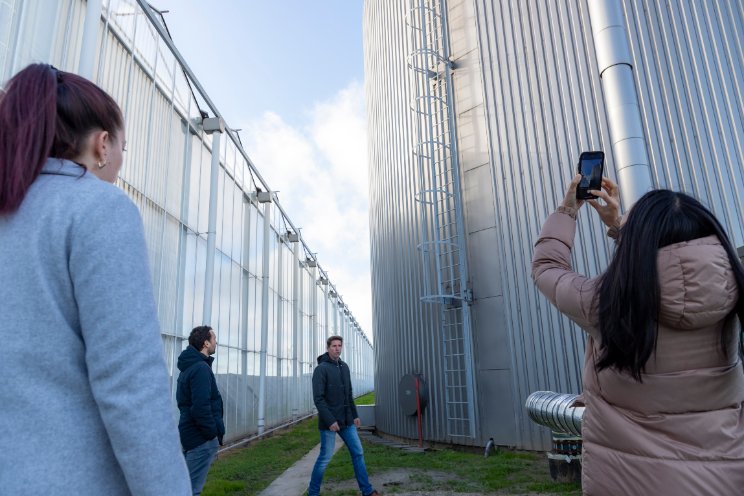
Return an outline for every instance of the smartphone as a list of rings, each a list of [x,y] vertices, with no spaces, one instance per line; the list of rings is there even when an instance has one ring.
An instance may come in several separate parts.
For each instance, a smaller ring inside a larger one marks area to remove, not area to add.
[[[578,172],[582,177],[576,191],[576,199],[593,199],[597,198],[595,195],[588,193],[588,190],[600,190],[601,186],[604,169],[604,153],[601,151],[590,151],[586,152],[582,152],[579,159]]]

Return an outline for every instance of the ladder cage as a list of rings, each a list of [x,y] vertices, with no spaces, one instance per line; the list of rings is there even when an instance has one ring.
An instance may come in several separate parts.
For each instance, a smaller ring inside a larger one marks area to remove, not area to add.
[[[416,130],[413,151],[419,174],[419,191],[416,196],[421,212],[420,242],[418,246],[424,268],[424,292],[421,301],[439,305],[447,430],[449,437],[476,438],[476,413],[474,389],[470,308],[470,294],[467,287],[468,278],[458,160],[453,120],[451,71],[444,0],[410,0],[406,20],[411,40],[411,51],[407,59],[408,67],[414,73],[413,83],[414,95],[410,104]]]

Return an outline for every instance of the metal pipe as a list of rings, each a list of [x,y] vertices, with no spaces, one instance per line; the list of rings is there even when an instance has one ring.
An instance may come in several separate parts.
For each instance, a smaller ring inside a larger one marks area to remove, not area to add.
[[[293,400],[293,410],[292,415],[295,416],[299,410],[298,399],[300,395],[299,374],[300,369],[298,351],[299,353],[302,312],[301,313],[300,292],[300,245],[298,241],[292,241],[293,247],[293,260],[292,264],[293,270],[293,300],[294,304],[293,308],[294,312],[293,321],[293,364],[292,373],[294,389],[292,396]]]
[[[242,301],[240,334],[241,338],[241,373],[247,385],[248,381],[248,360],[249,338],[249,326],[254,323],[249,321],[249,311],[251,294],[250,293],[250,279],[251,277],[249,269],[251,252],[251,215],[253,207],[253,202],[249,196],[243,196],[244,214],[243,241],[242,285]]]
[[[573,406],[578,396],[573,394],[564,394],[547,391],[538,391],[531,394],[527,399],[525,405],[528,411],[529,417],[536,423],[550,428],[553,432],[557,432],[581,436],[581,424],[585,408],[582,406]]]
[[[315,366],[316,357],[320,355],[320,349],[318,332],[317,297],[317,282],[318,278],[317,273],[318,272],[317,263],[312,265],[311,275],[312,273],[311,298],[311,306],[312,306],[310,314],[311,319],[312,337],[312,341],[311,348],[313,352],[312,356],[310,357],[311,363]]]
[[[270,246],[269,247],[271,201],[266,201],[264,205],[263,232],[263,248],[262,259],[263,263],[262,276],[262,303],[261,326],[260,370],[259,387],[258,421],[257,424],[259,437],[264,432],[265,420],[266,377],[267,361],[268,323],[269,278]]]
[[[304,322],[304,312],[306,311],[305,296],[306,272],[304,266],[299,262],[299,258],[301,251],[301,247],[296,244],[296,252],[298,261],[297,264],[299,268],[299,282],[297,311],[298,327],[299,325],[297,338],[298,342],[298,378],[297,383],[299,389],[305,380],[303,360],[307,355],[308,346],[306,330]],[[298,394],[296,400],[300,406],[307,404],[308,399],[301,399]],[[313,408],[308,405],[308,409]]]
[[[335,302],[333,306],[333,334],[339,335],[340,333],[338,323],[339,305],[339,301],[338,296],[334,289],[334,295]]]
[[[275,316],[276,328],[274,333],[276,337],[276,373],[277,377],[282,377],[282,358],[289,358],[283,356],[284,339],[284,313],[283,309],[284,303],[284,283],[283,266],[284,250],[282,237],[280,236],[276,252],[277,260],[277,278],[276,287],[277,295]]]
[[[629,209],[639,198],[653,187],[653,180],[646,147],[646,142],[634,80],[631,55],[623,11],[619,0],[589,0],[589,9],[598,67],[603,90],[618,181],[625,210]]]
[[[187,240],[189,235],[188,230],[184,225],[179,225],[178,262],[178,271],[176,287],[176,319],[175,332],[181,335],[182,340],[185,333],[184,324],[184,314],[186,267]],[[192,139],[185,139],[183,147],[183,161],[182,178],[183,186],[180,205],[180,219],[186,219],[188,212],[190,184],[189,178],[191,170]],[[179,372],[177,365],[177,359],[181,350],[180,341],[174,340],[173,358],[171,368],[172,387],[171,392],[175,394]],[[183,122],[186,127],[185,135],[190,136],[191,129],[189,123]]]
[[[221,132],[213,132],[212,139],[210,182],[209,205],[208,219],[205,282],[202,322],[206,325],[210,325],[212,312],[212,308],[214,277],[214,270],[216,243],[217,205],[217,199],[219,160]]]
[[[86,11],[81,44],[81,50],[78,71],[79,75],[88,79],[93,80],[94,61],[98,50],[98,32],[102,11],[102,0],[86,0]]]

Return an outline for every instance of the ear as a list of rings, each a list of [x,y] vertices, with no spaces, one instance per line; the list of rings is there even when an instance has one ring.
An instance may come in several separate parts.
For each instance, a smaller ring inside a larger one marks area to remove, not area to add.
[[[103,162],[107,160],[108,154],[108,149],[111,143],[111,136],[109,132],[104,130],[93,131],[92,137],[94,158],[98,161]]]

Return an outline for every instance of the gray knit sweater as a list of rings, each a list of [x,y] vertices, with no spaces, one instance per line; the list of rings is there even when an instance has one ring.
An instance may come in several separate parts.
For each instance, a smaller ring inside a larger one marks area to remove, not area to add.
[[[0,364],[0,493],[16,495],[191,495],[189,478],[180,447],[168,385],[140,215],[136,207],[123,191],[102,181],[72,162],[50,158],[16,213],[0,217],[0,331],[4,352]]]

